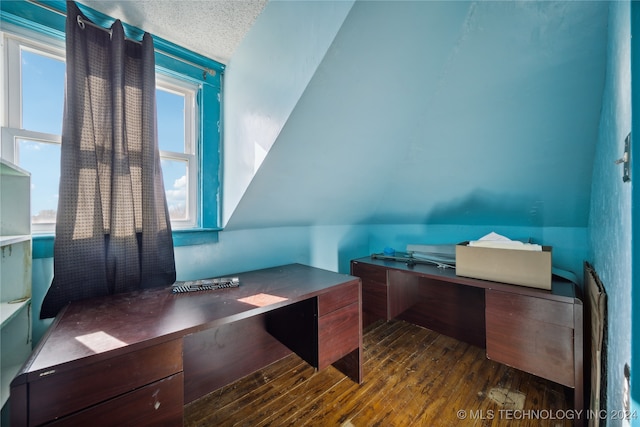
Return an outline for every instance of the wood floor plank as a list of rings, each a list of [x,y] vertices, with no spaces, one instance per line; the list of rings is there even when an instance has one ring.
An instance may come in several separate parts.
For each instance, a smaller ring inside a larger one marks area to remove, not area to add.
[[[348,422],[353,424],[353,420],[363,410],[371,406],[377,406],[382,403],[386,392],[386,383],[405,358],[410,356],[413,352],[411,348],[407,348],[406,340],[421,340],[414,335],[425,335],[425,341],[432,340],[438,335],[433,335],[432,331],[416,329],[413,333],[403,333],[393,340],[376,347],[379,352],[365,352],[365,358],[367,366],[365,380],[354,393],[338,397],[337,403],[326,406],[326,411],[307,425],[315,425],[320,420],[330,425],[341,425]]]
[[[443,382],[450,364],[447,360],[450,349],[442,343],[443,340],[456,344],[463,344],[442,335],[436,335],[436,339],[431,342],[428,348],[423,349],[415,348],[411,358],[407,359],[399,371],[399,375],[385,388],[388,392],[381,407],[374,411],[370,407],[355,419],[361,423],[375,424],[384,420],[389,425],[409,425],[411,419],[415,417],[425,406],[421,403],[417,403],[423,400],[423,388],[425,383],[435,380],[439,382]]]
[[[197,425],[197,422],[205,418],[211,417],[212,413],[220,410],[230,404],[238,408],[238,400],[247,394],[252,390],[256,390],[281,376],[287,376],[299,369],[308,368],[308,365],[301,359],[294,355],[292,355],[281,360],[264,369],[249,375],[236,382],[221,388],[185,406],[185,426]]]
[[[428,330],[424,329],[421,331],[417,330],[418,333],[406,334],[402,337],[401,346],[397,351],[390,353],[386,363],[390,363],[384,368],[385,376],[376,375],[375,380],[371,390],[364,390],[361,401],[369,401],[374,403],[366,405],[360,405],[357,411],[353,409],[349,412],[349,421],[356,425],[371,425],[370,421],[372,417],[385,411],[387,406],[392,403],[393,399],[388,397],[396,390],[404,387],[403,381],[407,370],[413,360],[428,352],[428,348],[431,346],[438,335]]]
[[[295,391],[290,391],[286,402],[281,402],[281,410],[271,414],[268,418],[259,423],[259,425],[269,425],[275,419],[279,425],[287,425],[288,421],[299,425],[301,420],[311,419],[309,412],[318,409],[322,410],[326,409],[322,404],[324,398],[330,398],[329,402],[333,404],[338,398],[332,397],[336,394],[340,395],[359,390],[359,386],[351,381],[340,381],[346,377],[335,369],[330,368],[318,378],[335,377],[335,383],[332,387],[322,383],[313,400],[306,399],[309,391],[305,390],[305,403],[296,402],[296,398],[300,395]],[[382,355],[382,347],[377,343],[384,343],[390,347],[403,335],[407,333],[400,324],[387,328],[381,323],[378,328],[370,329],[367,339],[363,340],[363,346],[372,350],[368,353],[372,356],[368,361],[374,360]],[[371,369],[366,359],[362,370]],[[255,421],[250,417],[243,421]]]
[[[185,426],[345,426],[444,426],[457,425],[491,427],[536,426],[562,427],[573,425],[569,419],[521,419],[541,414],[564,413],[571,407],[572,393],[559,385],[487,359],[482,349],[408,323],[396,320],[388,322],[380,321],[366,328],[363,337],[363,384],[357,385],[333,367],[317,372],[294,354],[288,357],[185,406]],[[517,408],[510,399],[518,400],[519,392],[524,396],[520,414],[513,411]],[[500,404],[500,392],[509,393]]]
[[[476,359],[473,364],[463,377],[464,384],[467,390],[458,394],[458,398],[452,403],[451,408],[455,413],[449,415],[458,419],[464,419],[467,424],[479,426],[483,425],[482,421],[490,416],[488,411],[494,409],[494,405],[487,398],[488,391],[495,383],[500,367],[498,363],[484,359],[485,350],[473,347],[477,353],[472,356]]]
[[[283,395],[287,394],[288,390],[296,383],[303,383],[314,374],[314,368],[305,363],[300,359],[293,355],[286,358],[296,362],[292,368],[280,375],[274,375],[278,370],[278,362],[272,365],[270,374],[265,374],[264,370],[260,371],[266,379],[265,383],[253,389],[242,380],[239,380],[242,385],[235,388],[227,388],[226,393],[231,402],[223,406],[217,405],[215,401],[209,406],[210,410],[206,417],[199,419],[195,425],[201,426],[206,425],[224,426],[232,425],[239,419],[243,419],[247,408],[254,408],[261,411],[270,402],[276,400]]]
[[[291,396],[292,390],[294,390],[300,385],[308,385],[310,380],[315,377],[315,370],[309,366],[307,368],[288,378],[282,377],[272,382],[267,390],[257,390],[251,393],[252,396],[250,404],[242,406],[239,411],[229,412],[224,416],[228,418],[222,422],[216,423],[216,425],[223,426],[240,425],[253,426],[257,424],[255,420],[260,420],[267,419],[274,407],[282,407],[283,403],[282,400],[287,401]]]
[[[415,408],[411,411],[415,421],[418,425],[429,425],[444,417],[443,411],[451,406],[454,396],[461,384],[460,378],[464,376],[470,364],[465,355],[474,349],[469,345],[446,337],[450,341],[443,349],[439,359],[431,360],[429,365],[421,372],[424,383],[416,383],[419,387],[419,399],[413,399],[411,402]]]
[[[306,381],[288,389],[287,393],[281,396],[277,401],[273,401],[261,408],[257,408],[240,422],[233,425],[252,426],[287,425],[287,418],[297,419],[302,408],[311,402],[315,403],[327,390],[344,381],[349,381],[344,375],[335,369],[328,369],[321,373],[317,373],[313,375]],[[309,398],[313,395],[313,399]]]

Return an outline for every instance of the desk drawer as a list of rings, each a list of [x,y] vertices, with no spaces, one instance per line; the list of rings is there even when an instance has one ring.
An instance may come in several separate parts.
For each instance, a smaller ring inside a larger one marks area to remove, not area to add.
[[[359,347],[360,343],[360,332],[359,305],[357,302],[323,316],[320,316],[318,320],[318,369],[321,370],[330,365]]]
[[[575,387],[573,304],[491,290],[486,290],[486,346],[488,358],[570,387]]]
[[[29,411],[31,415],[29,425],[39,425],[61,416],[67,415],[123,394],[140,387],[182,371],[182,340],[175,340],[147,348],[118,356],[74,369],[53,373],[31,383],[30,388]]]
[[[354,283],[347,286],[342,286],[329,292],[322,294],[318,296],[318,314],[321,316],[332,312],[340,308],[351,304],[358,301],[359,299],[360,288],[359,283]]]
[[[179,373],[123,395],[53,422],[48,426],[81,426],[104,427],[129,425],[138,427],[147,426],[177,426],[183,424],[183,374]]]
[[[365,263],[352,262],[351,267],[351,274],[361,278],[362,282],[362,300],[363,322],[363,328],[369,325],[380,319],[389,320],[390,318],[388,311],[388,298],[387,269],[382,267],[370,265]]]
[[[351,267],[351,275],[359,277],[364,281],[369,280],[375,281],[381,283],[387,283],[387,269],[383,267],[380,267],[368,264],[356,262],[352,262]]]
[[[386,320],[390,319],[388,312],[388,287],[386,284],[382,284],[375,282],[363,282],[362,289],[362,299],[363,311],[366,312],[376,319],[380,318]]]

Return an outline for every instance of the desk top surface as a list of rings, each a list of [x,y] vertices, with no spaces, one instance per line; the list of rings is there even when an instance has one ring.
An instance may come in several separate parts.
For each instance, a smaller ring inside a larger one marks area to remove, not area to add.
[[[30,357],[16,380],[36,379],[41,373],[54,367],[62,369],[80,359],[92,356],[96,360],[171,340],[195,332],[246,318],[322,294],[333,287],[359,281],[355,277],[298,264],[283,266],[230,275],[240,279],[240,287],[233,288],[174,294],[169,287],[152,289],[85,300],[71,303],[60,313]]]
[[[434,265],[422,264],[417,264],[410,266],[403,262],[381,259],[377,259],[370,257],[364,257],[352,261],[383,267],[388,269],[392,269],[410,272],[426,277],[441,281],[461,284],[488,289],[491,289],[549,299],[572,303],[579,302],[579,291],[576,284],[570,281],[554,275],[552,279],[552,290],[547,290],[471,278],[456,275],[455,268],[441,268]]]

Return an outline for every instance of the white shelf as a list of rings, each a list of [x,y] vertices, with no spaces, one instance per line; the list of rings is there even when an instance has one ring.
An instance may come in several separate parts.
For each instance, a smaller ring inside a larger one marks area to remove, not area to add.
[[[7,236],[31,234],[30,191],[30,174],[16,166],[0,159],[0,235]]]
[[[31,296],[32,266],[32,248],[30,239],[19,241],[17,238],[15,243],[3,245],[0,249],[0,303],[5,303]]]
[[[9,235],[5,236],[0,236],[0,246],[6,246],[22,242],[28,241],[31,239],[31,235]]]
[[[0,158],[0,174],[8,176],[18,176],[29,177],[31,173],[14,164],[4,159]]]
[[[31,321],[32,255],[30,201],[30,173],[0,158],[0,362],[0,407],[4,406],[9,398],[11,382],[31,352]]]
[[[0,303],[0,328],[6,326],[4,325],[13,319],[20,310],[28,306],[31,300],[29,297],[24,300],[19,302],[14,303],[6,302]]]

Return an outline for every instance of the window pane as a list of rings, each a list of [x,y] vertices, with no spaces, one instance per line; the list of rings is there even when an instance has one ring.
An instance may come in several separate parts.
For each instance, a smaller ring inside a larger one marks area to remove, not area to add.
[[[185,152],[185,96],[165,91],[157,88],[156,93],[159,147],[161,150],[183,153]]]
[[[21,55],[22,101],[22,125],[24,129],[40,132],[59,135],[62,131],[63,110],[64,102],[65,62],[22,49]]]
[[[187,209],[188,193],[188,181],[187,177],[188,169],[186,161],[176,160],[162,159],[161,165],[163,173],[163,177],[168,207],[171,220],[184,220],[188,219]]]
[[[58,144],[38,142],[34,141],[18,139],[19,161],[19,166],[31,172],[31,212],[33,224],[55,223],[57,210],[60,172],[60,158],[61,146]]]

